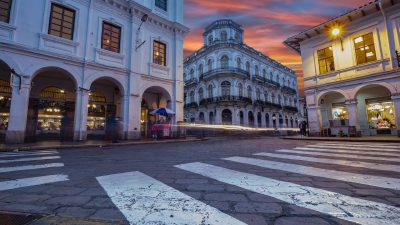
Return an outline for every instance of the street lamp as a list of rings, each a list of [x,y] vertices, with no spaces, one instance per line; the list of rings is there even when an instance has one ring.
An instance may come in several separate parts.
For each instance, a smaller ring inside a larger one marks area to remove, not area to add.
[[[340,39],[342,51],[344,50],[342,38],[344,31],[344,26],[342,24],[336,23],[335,22],[328,30],[328,35],[329,35],[331,39],[335,40],[339,38]]]

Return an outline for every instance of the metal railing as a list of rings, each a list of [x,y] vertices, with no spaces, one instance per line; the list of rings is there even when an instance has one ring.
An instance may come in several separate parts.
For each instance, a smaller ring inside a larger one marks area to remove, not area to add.
[[[282,86],[282,91],[286,92],[290,94],[296,94],[297,92],[295,89],[285,86],[283,88]]]
[[[226,73],[227,74],[236,74],[244,76],[248,78],[250,78],[250,76],[249,72],[246,71],[238,68],[229,67],[231,68],[222,68],[214,69],[210,71],[206,72],[201,75],[200,76],[200,80],[201,80],[214,75],[222,74]]]
[[[212,103],[227,102],[242,102],[250,104],[252,104],[252,100],[250,98],[239,96],[235,96],[229,95],[227,96],[220,96],[211,98],[207,98],[203,99],[200,101],[200,105],[204,105]]]
[[[195,84],[199,81],[195,78],[191,78],[191,79],[185,81],[185,85],[188,85]]]
[[[198,106],[197,102],[190,102],[192,103],[185,104],[184,107],[185,108],[197,108]]]
[[[284,106],[284,108],[282,109],[289,111],[298,113],[296,112],[298,112],[298,108],[297,107],[289,106]]]

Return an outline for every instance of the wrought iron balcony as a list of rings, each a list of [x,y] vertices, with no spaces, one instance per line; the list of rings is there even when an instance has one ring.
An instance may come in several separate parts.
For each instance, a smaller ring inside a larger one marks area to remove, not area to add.
[[[282,91],[289,94],[296,94],[297,92],[295,89],[285,86],[283,88],[282,86]]]
[[[187,86],[197,84],[198,80],[196,78],[192,78],[190,79],[185,81],[185,85]]]
[[[298,108],[297,107],[289,106],[284,106],[284,110],[285,110],[297,113],[298,112]]]
[[[254,103],[255,107],[256,106],[271,107],[279,109],[283,109],[282,108],[280,104],[276,104],[268,101],[258,100],[257,99]]]
[[[200,74],[200,80],[205,79],[206,79],[215,75],[221,75],[226,74],[230,75],[234,74],[242,76],[248,78],[250,78],[250,76],[249,72],[246,71],[238,68],[231,67],[229,68],[222,68],[214,69],[205,73],[204,72],[201,76]]]
[[[222,96],[210,98],[206,98],[201,100],[200,103],[200,105],[205,105],[214,103],[229,102],[241,102],[245,103],[252,104],[252,100],[249,98],[245,97],[228,95],[229,96]]]
[[[184,105],[184,108],[197,108],[198,106],[197,102],[190,102],[192,103],[188,103]]]

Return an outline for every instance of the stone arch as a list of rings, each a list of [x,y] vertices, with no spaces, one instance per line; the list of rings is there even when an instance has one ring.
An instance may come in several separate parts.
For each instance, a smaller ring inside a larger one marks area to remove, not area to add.
[[[340,94],[341,95],[345,98],[348,99],[348,95],[344,90],[338,89],[333,89],[329,90],[322,92],[318,94],[316,100],[317,98],[317,105],[319,106],[321,102],[321,99],[325,96],[329,94],[336,93]]]
[[[395,87],[388,83],[384,82],[375,82],[373,83],[372,83],[360,85],[353,89],[349,94],[349,98],[352,99],[356,99],[356,97],[359,91],[362,89],[374,86],[381,86],[387,89],[392,95],[396,93],[397,93],[397,91]]]
[[[35,70],[35,72],[33,72],[31,78],[31,82],[40,74],[44,73],[48,71],[60,72],[64,75],[65,75],[72,80],[74,85],[77,90],[79,86],[78,83],[79,78],[77,74],[72,73],[72,71],[71,71],[66,68],[64,68],[56,66],[49,66],[47,67],[43,67],[39,69]]]
[[[3,53],[5,52],[0,52],[0,61],[3,61],[10,69],[14,69],[16,73],[21,74],[23,72],[20,65],[12,58],[7,54]]]

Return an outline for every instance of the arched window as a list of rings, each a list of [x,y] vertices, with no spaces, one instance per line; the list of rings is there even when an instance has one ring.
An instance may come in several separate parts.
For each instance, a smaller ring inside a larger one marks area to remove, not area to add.
[[[200,64],[198,67],[198,74],[201,75],[203,74],[203,64]]]
[[[193,79],[194,77],[194,69],[191,69],[190,72],[190,79]]]
[[[272,80],[273,80],[273,73],[271,72],[270,71],[270,75],[269,79]]]
[[[282,102],[281,95],[278,95],[278,104],[281,105],[282,105]]]
[[[241,69],[242,67],[242,63],[241,58],[237,58],[237,68]]]
[[[235,39],[238,43],[240,40],[240,34],[237,32],[235,32]]]
[[[190,100],[191,104],[193,102],[195,102],[195,95],[194,91],[191,91],[190,94]]]
[[[285,95],[283,98],[284,103],[283,101],[284,106],[285,105],[288,105],[287,99]]]
[[[288,78],[287,82],[287,86],[290,87],[290,82]]]
[[[230,95],[231,83],[229,81],[225,81],[221,83],[221,92],[222,96],[228,96]]]
[[[208,98],[213,98],[213,87],[211,83],[208,87]]]
[[[250,72],[250,64],[247,60],[246,65],[246,70],[249,74]]]
[[[212,63],[213,65],[212,60],[213,59],[209,59],[207,63],[208,69],[208,71],[211,71],[213,66]]]
[[[204,93],[203,88],[200,88],[198,91],[199,101],[200,99],[200,101],[204,99]]]
[[[265,69],[263,69],[263,78],[266,79],[267,77],[267,73]]]
[[[264,91],[264,100],[267,102],[269,102],[269,96],[267,91]]]
[[[239,94],[238,92],[239,96],[239,97],[243,97],[243,86],[240,82],[238,86],[239,92],[238,90]]]
[[[228,56],[224,55],[221,57],[221,68],[223,69],[227,69],[229,66],[229,60]]]
[[[247,97],[251,99],[252,99],[252,89],[249,85],[247,88]]]
[[[271,93],[271,99],[272,103],[276,103],[276,101],[274,93]]]
[[[226,42],[227,40],[227,32],[226,31],[222,31],[221,34],[221,40],[222,42]]]
[[[213,42],[213,37],[214,36],[210,35],[208,37],[208,43],[210,46]]]
[[[259,68],[256,64],[255,69],[255,75],[258,76],[259,76]]]
[[[259,88],[257,88],[256,91],[256,96],[257,100],[261,100],[261,93]]]

